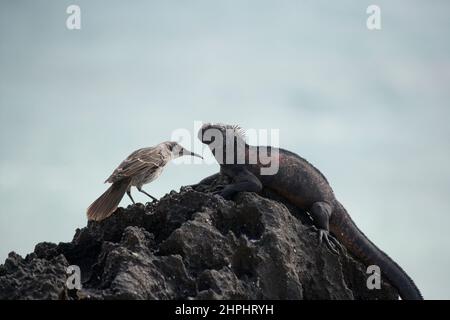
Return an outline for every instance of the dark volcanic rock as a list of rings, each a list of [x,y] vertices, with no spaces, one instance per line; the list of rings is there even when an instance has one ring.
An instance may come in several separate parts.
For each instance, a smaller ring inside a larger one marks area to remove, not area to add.
[[[24,259],[12,252],[0,268],[0,299],[397,299],[397,292],[384,281],[381,290],[367,290],[365,267],[343,251],[339,256],[331,254],[324,246],[319,246],[316,230],[310,227],[310,219],[306,214],[266,191],[262,196],[252,193],[241,193],[229,202],[211,192],[227,182],[220,176],[213,184],[182,188],[179,193],[172,192],[156,202],[145,205],[140,204],[118,209],[116,213],[102,222],[89,222],[84,229],[77,229],[72,242],[59,244],[43,243],[36,245],[35,250]],[[69,290],[66,286],[66,268],[70,265],[78,265],[81,271],[82,288]]]

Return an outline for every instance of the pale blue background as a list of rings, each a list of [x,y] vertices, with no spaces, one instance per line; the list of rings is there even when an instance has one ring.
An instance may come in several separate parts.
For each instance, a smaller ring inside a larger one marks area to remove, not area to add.
[[[227,122],[253,128],[280,128],[280,146],[303,155],[326,174],[340,199],[366,234],[397,261],[415,280],[426,298],[450,298],[450,237],[448,231],[450,223],[450,128],[449,124],[450,74],[450,1],[377,1],[382,10],[382,31],[368,31],[365,25],[368,1],[228,1],[117,1],[14,1],[0,0],[0,257],[2,261],[12,249],[26,255],[38,241],[70,241],[76,227],[85,226],[85,209],[106,187],[102,183],[120,161],[134,149],[167,140],[174,128],[192,129],[194,120]],[[158,181],[146,187],[147,192],[160,196],[185,184],[193,183],[218,169],[216,165],[178,166],[171,164]],[[82,27],[81,31],[70,31],[65,28],[66,7],[74,3],[82,7]],[[145,196],[135,194],[138,201],[146,200]]]

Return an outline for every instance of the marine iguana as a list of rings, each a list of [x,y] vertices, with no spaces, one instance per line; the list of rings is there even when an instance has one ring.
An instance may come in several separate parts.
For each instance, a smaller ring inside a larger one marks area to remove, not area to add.
[[[403,300],[423,300],[421,293],[412,280],[400,266],[368,239],[353,221],[342,204],[337,200],[331,187],[324,175],[316,168],[306,160],[294,153],[280,148],[255,146],[248,145],[245,141],[245,134],[241,128],[237,126],[218,124],[204,124],[198,132],[198,138],[210,148],[220,166],[220,172],[204,179],[199,183],[207,183],[215,178],[220,174],[231,177],[232,183],[215,192],[226,199],[232,198],[236,193],[245,191],[252,192],[260,192],[264,187],[281,196],[294,205],[308,212],[318,230],[320,244],[324,241],[331,251],[338,253],[337,248],[341,248],[340,242],[357,258],[368,265],[377,265],[388,280],[398,291]],[[261,174],[263,168],[267,167],[270,161],[278,161],[277,172],[269,175]]]

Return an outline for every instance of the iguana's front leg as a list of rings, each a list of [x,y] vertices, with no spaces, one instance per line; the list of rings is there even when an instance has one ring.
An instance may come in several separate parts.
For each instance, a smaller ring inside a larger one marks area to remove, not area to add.
[[[215,194],[218,194],[224,198],[229,199],[237,193],[246,191],[247,192],[260,192],[262,189],[262,184],[260,180],[252,173],[243,167],[239,166],[234,166],[227,168],[222,168],[222,173],[229,176],[233,179],[233,183],[225,186],[222,190],[215,192]]]
[[[214,174],[203,179],[198,183],[196,184],[198,185],[202,184],[209,185],[216,179],[220,176],[220,172],[219,172],[215,174]]]
[[[202,185],[210,185],[213,181],[219,177],[220,173],[221,172],[214,174],[203,179],[199,182],[195,184],[188,185],[185,187],[191,187],[189,188],[195,189],[199,186]]]

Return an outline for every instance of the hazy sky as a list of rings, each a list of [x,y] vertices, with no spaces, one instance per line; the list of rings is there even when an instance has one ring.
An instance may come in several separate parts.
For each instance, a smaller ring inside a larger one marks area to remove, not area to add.
[[[370,32],[366,27],[366,9],[370,1],[268,1],[264,0],[244,1],[170,1],[81,1],[10,1],[0,0],[0,261],[12,250],[25,255],[40,241],[71,241],[75,228],[86,225],[85,208],[107,188],[103,182],[122,159],[135,149],[168,140],[175,128],[192,129],[194,121],[238,123],[247,128],[280,128],[280,145],[307,158],[328,177],[338,197],[364,232],[402,266],[416,282],[426,298],[450,298],[450,197],[450,87],[450,1],[376,1],[381,8],[382,30]],[[177,165],[171,164],[159,179],[144,189],[158,197],[182,185],[194,183],[217,170],[217,165]],[[81,7],[81,30],[71,31],[66,28],[66,6],[76,3]],[[146,201],[146,197],[134,192],[135,200]],[[125,197],[121,205],[129,205]]]

